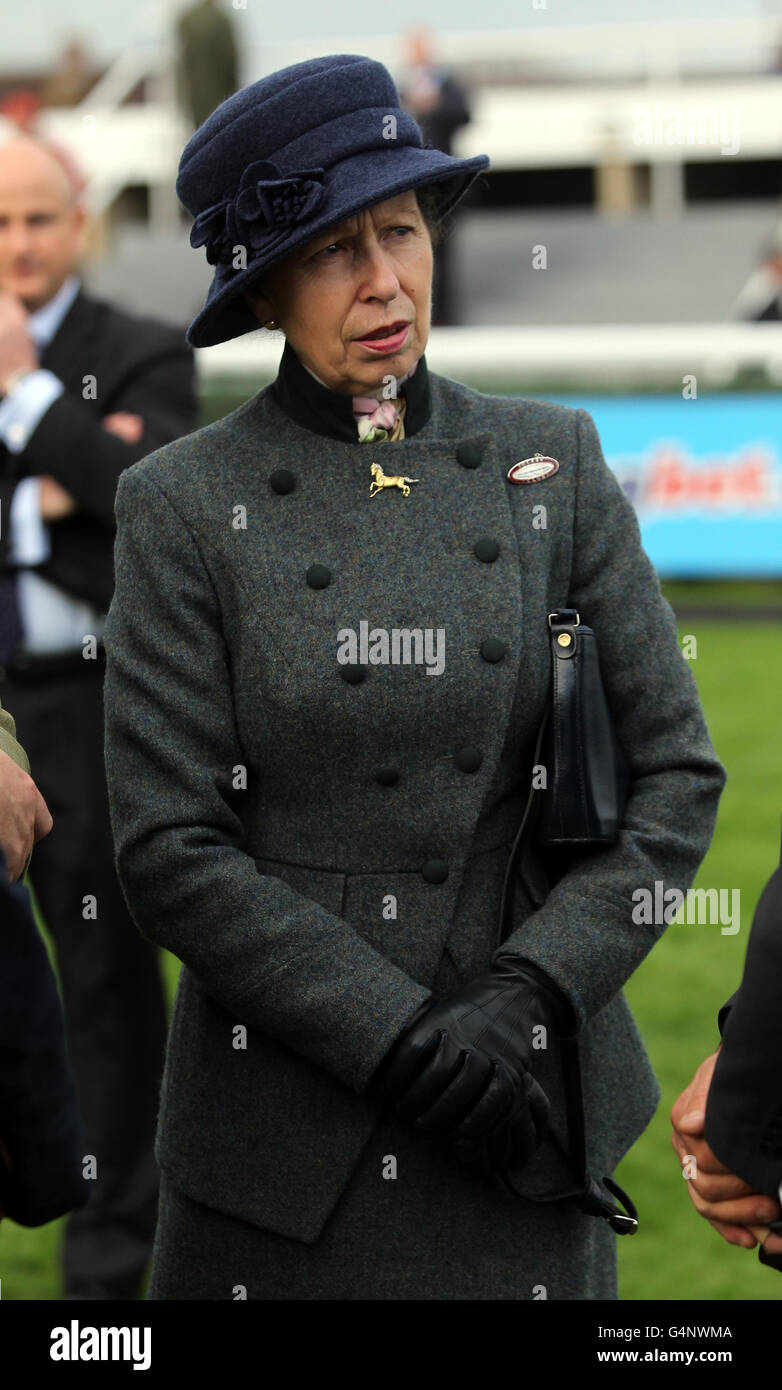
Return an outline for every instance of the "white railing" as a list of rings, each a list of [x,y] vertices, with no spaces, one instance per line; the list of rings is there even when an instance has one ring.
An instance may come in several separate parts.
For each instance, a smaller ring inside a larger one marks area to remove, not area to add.
[[[454,153],[461,157],[488,152],[493,170],[601,165],[605,160],[650,164],[656,168],[697,161],[775,158],[782,156],[782,80],[782,76],[743,82],[668,84],[613,89],[589,86],[524,90],[512,88],[481,89],[473,94],[473,122],[454,139]],[[109,108],[85,103],[74,109],[51,109],[41,114],[40,130],[68,147],[88,174],[92,211],[101,212],[121,188],[136,184],[173,189],[179,157],[190,131],[172,100]]]
[[[510,30],[437,34],[437,59],[468,74],[484,65],[485,77],[472,87],[473,121],[455,139],[454,152],[462,156],[487,151],[495,170],[577,165],[595,166],[609,160],[652,164],[658,183],[687,159],[776,158],[782,154],[782,75],[762,75],[782,48],[782,19],[767,17],[737,21],[556,26],[540,11],[540,23]],[[173,187],[179,156],[190,131],[175,105],[173,80],[174,48],[170,35],[163,43],[134,44],[122,52],[76,109],[50,109],[41,114],[40,129],[69,147],[88,175],[92,211],[102,213],[121,189],[136,182],[150,188],[159,223],[170,222],[175,203]],[[291,43],[243,44],[243,83],[290,63],[337,51],[364,52],[383,61],[397,75],[403,56],[401,32],[391,34],[315,39]],[[757,70],[751,78],[677,80],[685,68],[698,70],[697,55],[726,53],[726,60],[749,54]],[[503,64],[525,60],[540,77],[557,69],[551,82],[512,85],[491,79],[491,63]],[[150,99],[142,104],[122,104],[141,80],[146,80]],[[667,194],[667,205],[681,205],[681,188]],[[585,75],[611,77],[609,82],[582,81]],[[651,137],[643,135],[645,109]]]
[[[434,372],[466,382],[495,380],[522,389],[525,381],[547,379],[637,384],[673,381],[693,374],[700,384],[713,388],[728,386],[741,369],[763,369],[773,384],[782,384],[782,323],[720,324],[688,324],[580,325],[576,327],[466,327],[433,329],[426,349],[427,364]],[[211,384],[220,379],[253,379],[260,387],[275,378],[283,344],[282,335],[260,331],[196,353],[198,370],[204,382]]]
[[[745,18],[669,21],[635,21],[600,24],[566,25],[551,22],[547,11],[530,11],[524,22],[513,28],[476,31],[438,31],[433,35],[437,61],[467,70],[477,65],[514,62],[528,69],[533,80],[538,69],[544,77],[556,72],[564,76],[626,78],[642,74],[665,78],[686,72],[701,72],[722,63],[726,72],[746,70],[762,71],[770,67],[782,43],[782,16],[749,16]],[[248,44],[251,73],[246,81],[296,62],[340,52],[367,54],[386,64],[392,71],[403,63],[403,25],[399,30],[385,35],[367,34],[343,38],[326,35],[295,41],[264,41],[256,47]]]

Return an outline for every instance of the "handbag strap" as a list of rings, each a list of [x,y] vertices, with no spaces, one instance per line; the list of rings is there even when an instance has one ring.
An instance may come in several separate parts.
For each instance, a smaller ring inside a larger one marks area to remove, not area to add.
[[[601,1184],[590,1175],[587,1168],[583,1103],[579,1051],[576,1037],[560,1038],[562,1068],[570,1152],[565,1152],[554,1135],[549,1136],[578,1175],[574,1186],[558,1192],[533,1197],[520,1191],[515,1185],[510,1171],[506,1169],[495,1175],[501,1185],[522,1200],[539,1204],[569,1200],[585,1214],[604,1218],[618,1235],[634,1234],[638,1230],[639,1221],[637,1209],[628,1194],[611,1178],[604,1175]],[[607,1196],[604,1187],[613,1197]],[[626,1210],[621,1210],[617,1202]]]
[[[583,1213],[603,1217],[617,1234],[633,1234],[638,1228],[638,1212],[631,1199],[613,1179],[604,1175],[602,1185],[625,1207],[624,1212],[602,1191],[599,1183],[589,1174],[587,1166],[584,1110],[580,1060],[577,1035],[559,1037],[567,1127],[570,1153],[565,1153],[555,1136],[551,1136],[576,1174],[577,1182],[573,1189],[531,1199],[515,1187],[508,1169],[497,1175],[499,1182],[522,1200],[537,1202],[571,1200]],[[524,836],[534,802],[535,786],[531,783],[527,802],[509,857],[504,878],[499,916],[498,947],[505,940],[510,922],[512,890]],[[565,609],[549,616],[549,629],[554,621],[579,623],[577,610]],[[549,713],[548,708],[539,728],[532,766],[537,765]]]

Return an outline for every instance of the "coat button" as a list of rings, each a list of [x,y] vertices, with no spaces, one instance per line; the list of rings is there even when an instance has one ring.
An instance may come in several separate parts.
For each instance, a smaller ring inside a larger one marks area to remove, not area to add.
[[[340,666],[340,673],[345,681],[350,684],[357,684],[363,681],[367,673],[367,667],[359,663],[348,663]]]
[[[479,446],[470,442],[466,442],[457,445],[456,455],[458,462],[463,466],[467,468],[476,468],[481,464],[482,452]]]
[[[293,491],[296,486],[296,479],[292,472],[285,468],[281,468],[276,470],[271,474],[269,479],[272,489],[279,494],[287,494]]]
[[[396,785],[399,780],[400,773],[398,768],[392,765],[388,765],[377,768],[374,775],[377,782],[382,785],[390,787]]]
[[[482,762],[482,755],[479,749],[473,746],[466,745],[455,752],[454,759],[458,768],[466,773],[473,773],[478,770]]]
[[[423,879],[429,883],[438,884],[443,882],[447,879],[448,873],[448,868],[445,862],[439,859],[432,859],[425,862],[421,870]]]
[[[482,641],[480,645],[480,653],[484,660],[491,662],[497,662],[503,659],[507,649],[506,645],[501,639],[490,637]]]
[[[325,566],[317,563],[310,566],[306,572],[306,581],[309,586],[314,589],[322,589],[328,586],[331,580],[331,571]]]
[[[488,563],[492,563],[497,559],[500,549],[499,545],[495,540],[488,538],[482,538],[474,545],[474,553],[479,560]]]

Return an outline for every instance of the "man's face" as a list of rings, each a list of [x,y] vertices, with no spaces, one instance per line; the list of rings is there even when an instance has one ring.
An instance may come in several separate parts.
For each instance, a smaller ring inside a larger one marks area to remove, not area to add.
[[[268,272],[265,294],[250,287],[245,294],[261,322],[274,317],[301,361],[332,390],[355,395],[378,390],[385,376],[402,377],[423,353],[429,336],[433,257],[430,237],[412,190],[363,211],[305,245]],[[391,341],[388,349],[369,347],[359,340],[376,329],[399,323],[407,326],[406,332]]]
[[[86,219],[82,206],[75,201],[64,171],[51,156],[31,142],[13,140],[0,148],[0,290],[14,294],[30,313],[50,300],[77,265],[85,247]]]

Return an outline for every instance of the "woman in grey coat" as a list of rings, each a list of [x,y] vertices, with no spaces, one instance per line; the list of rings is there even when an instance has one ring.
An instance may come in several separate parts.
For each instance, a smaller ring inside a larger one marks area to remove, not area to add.
[[[163,1176],[149,1297],[231,1299],[616,1299],[615,1231],[567,1201],[535,1201],[571,1180],[557,1036],[577,1031],[582,1060],[590,1171],[607,1176],[649,1122],[661,1094],[621,989],[664,929],[634,922],[634,890],[689,886],[710,842],[724,773],[708,737],[695,686],[628,501],[604,461],[593,420],[584,410],[482,394],[427,370],[433,232],[488,159],[458,160],[425,147],[382,65],[342,54],[298,65],[259,81],[223,103],[186,145],[176,187],[216,273],[207,301],[187,334],[197,347],[278,325],[287,339],[276,381],[226,418],[158,450],[124,472],[117,495],[116,590],[106,625],[106,759],[119,875],[138,929],[182,959],[162,1086],[156,1152]],[[546,615],[570,603],[596,631],[608,700],[630,769],[630,796],[617,844],[547,865],[528,842],[513,889],[511,932],[498,952],[497,924],[505,866],[523,811],[550,680]],[[497,1179],[510,1171],[523,1200]]]

